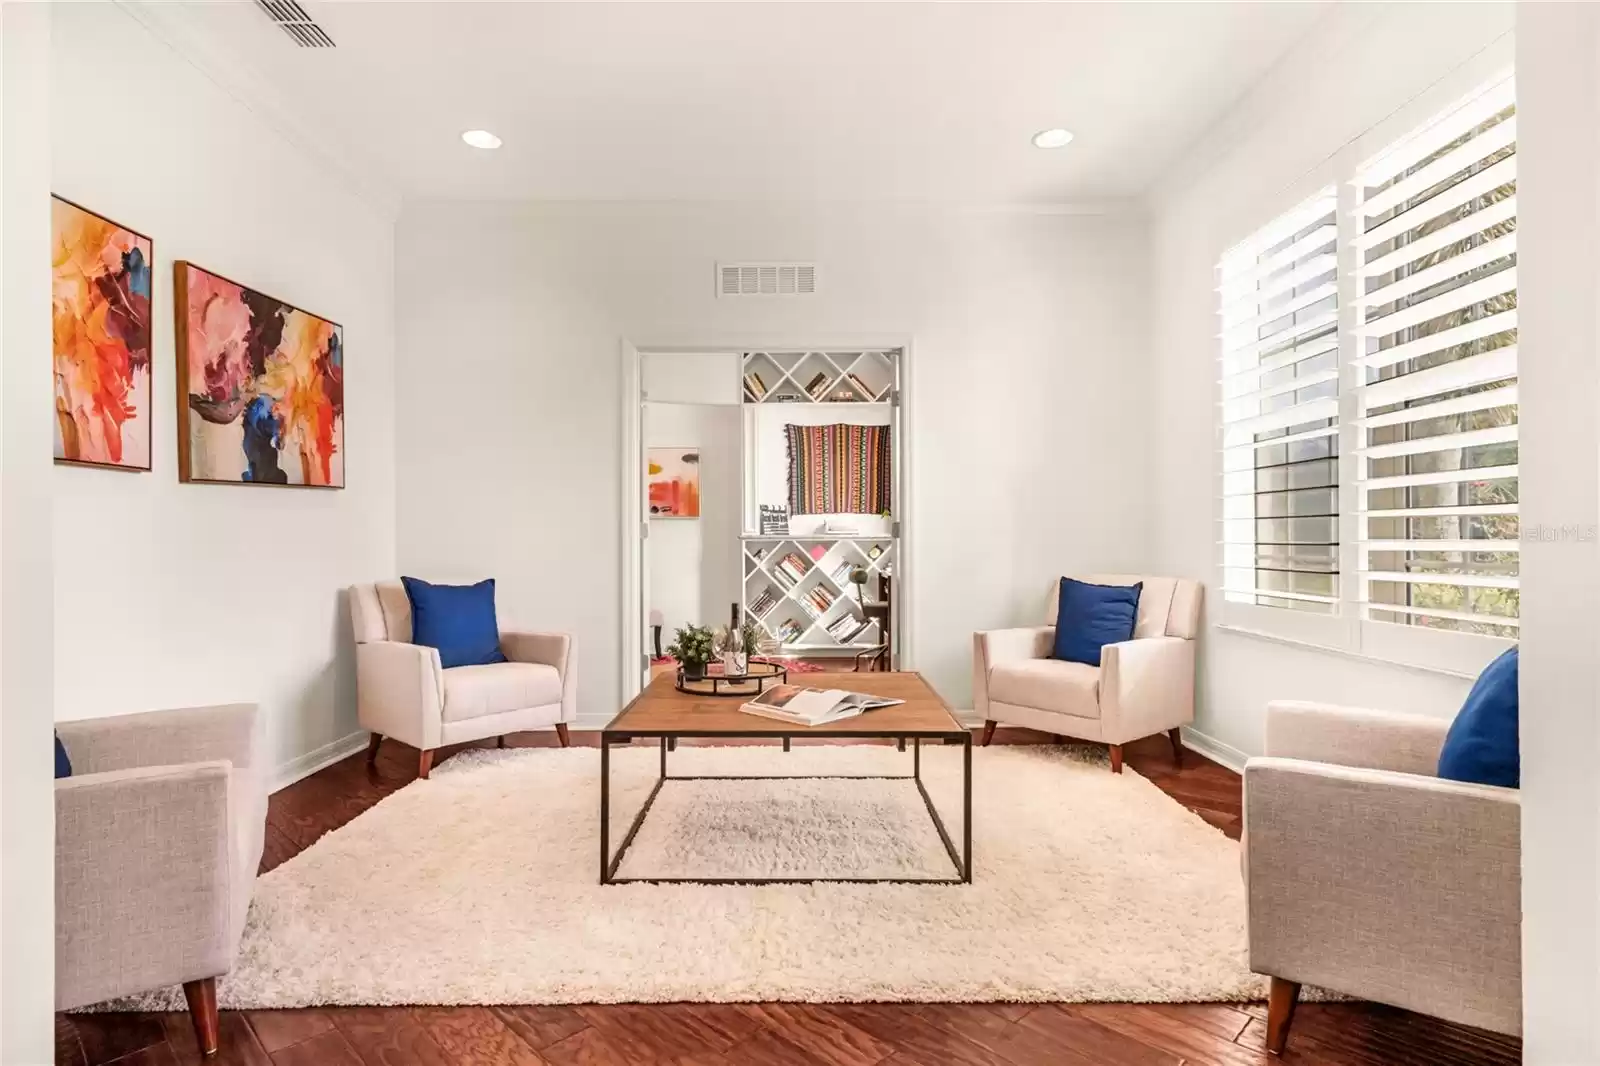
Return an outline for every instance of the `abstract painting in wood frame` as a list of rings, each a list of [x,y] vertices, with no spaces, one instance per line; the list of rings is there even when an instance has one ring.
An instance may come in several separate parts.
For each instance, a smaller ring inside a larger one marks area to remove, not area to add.
[[[54,460],[59,463],[147,472],[151,466],[152,239],[61,197],[52,197],[52,340],[54,399]]]
[[[652,447],[647,449],[647,463],[648,509],[651,518],[700,518],[700,490],[699,449],[692,447]]]
[[[344,345],[340,325],[190,263],[175,262],[179,470],[182,481],[344,488]]]

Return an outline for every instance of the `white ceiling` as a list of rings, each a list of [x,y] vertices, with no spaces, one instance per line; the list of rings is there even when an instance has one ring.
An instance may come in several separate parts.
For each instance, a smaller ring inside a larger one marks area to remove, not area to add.
[[[249,2],[137,5],[140,17],[230,87],[369,183],[418,198],[601,200],[932,200],[987,204],[1065,203],[1137,195],[1280,57],[1323,11],[1323,3],[918,3],[572,4],[301,1],[338,44],[336,49],[299,49]],[[1065,125],[1078,135],[1069,147],[1045,152],[1029,144],[1034,131]],[[467,148],[458,135],[473,126],[490,129],[506,143],[495,153]]]

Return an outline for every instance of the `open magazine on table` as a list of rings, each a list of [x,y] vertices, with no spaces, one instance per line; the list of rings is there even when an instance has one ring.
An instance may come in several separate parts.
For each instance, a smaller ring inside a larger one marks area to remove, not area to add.
[[[799,725],[812,726],[827,724],[855,716],[872,709],[903,703],[902,700],[837,689],[822,689],[783,684],[770,687],[740,707],[742,711]]]

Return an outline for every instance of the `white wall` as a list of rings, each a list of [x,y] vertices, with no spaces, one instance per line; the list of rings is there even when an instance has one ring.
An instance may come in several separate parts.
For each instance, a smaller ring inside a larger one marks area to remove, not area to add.
[[[937,211],[913,207],[600,204],[529,205],[407,204],[398,234],[398,552],[402,569],[443,579],[492,575],[501,580],[500,609],[516,622],[574,631],[580,648],[580,715],[599,719],[618,710],[620,615],[620,338],[640,345],[823,344],[912,336],[914,512],[906,517],[914,542],[912,660],[955,707],[970,707],[971,631],[1032,620],[1042,609],[1042,588],[1053,573],[1132,567],[1148,556],[1149,493],[1127,488],[1144,482],[1150,406],[1144,389],[1146,233],[1136,216]],[[808,299],[716,299],[714,262],[774,258],[817,261],[820,294]]]
[[[1491,71],[1511,65],[1512,4],[1335,5],[1300,46],[1174,165],[1152,194],[1155,337],[1155,409],[1147,427],[1159,441],[1154,458],[1155,570],[1206,579],[1208,624],[1217,622],[1216,379],[1215,263],[1225,249],[1320,187],[1345,175],[1358,159],[1460,98]],[[1287,646],[1208,627],[1202,637],[1196,729],[1242,754],[1261,752],[1264,706],[1272,698],[1321,699],[1453,716],[1470,685],[1467,679]]]
[[[54,802],[50,750],[52,670],[50,492],[50,373],[48,361],[50,284],[43,267],[49,250],[49,132],[48,125],[50,14],[45,5],[0,4],[0,260],[0,573],[0,859],[0,1063],[40,1063],[52,1061],[54,990]]]
[[[746,528],[759,532],[759,505],[789,507],[789,473],[786,425],[828,425],[838,423],[857,425],[886,425],[891,423],[891,409],[885,405],[783,403],[756,405],[746,409],[752,432],[749,436],[752,479],[752,496],[745,519]],[[791,514],[788,527],[794,534],[818,534],[829,521],[854,528],[859,535],[887,536],[892,522],[880,515],[845,513]],[[900,442],[891,440],[891,449],[897,448]]]
[[[1600,673],[1595,614],[1600,596],[1600,491],[1600,318],[1595,299],[1600,283],[1600,12],[1593,5],[1521,4],[1518,9],[1518,181],[1520,492],[1523,528],[1587,529],[1591,539],[1526,539],[1522,565],[1521,741],[1525,1062],[1535,1066],[1600,1062],[1600,823]]]
[[[153,472],[138,474],[64,467],[54,469],[56,709],[63,720],[158,707],[241,700],[264,706],[270,759],[279,767],[354,732],[353,663],[343,586],[394,574],[393,229],[392,220],[344,187],[114,4],[54,4],[50,108],[54,191],[152,236],[155,255]],[[177,477],[172,261],[182,257],[341,322],[346,344],[346,490],[329,491],[179,484]]]
[[[741,601],[741,548],[739,538],[740,477],[740,407],[730,404],[650,403],[644,407],[643,428],[646,446],[699,449],[701,513],[699,518],[651,518],[648,543],[650,588],[642,617],[647,625],[645,638],[649,646],[648,612],[653,609],[663,612],[663,649],[672,641],[675,629],[690,624],[725,624],[730,617],[729,604]]]

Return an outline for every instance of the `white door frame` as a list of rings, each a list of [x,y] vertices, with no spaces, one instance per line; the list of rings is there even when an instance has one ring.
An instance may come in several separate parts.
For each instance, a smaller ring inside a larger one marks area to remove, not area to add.
[[[914,440],[914,380],[913,337],[903,334],[868,334],[776,338],[768,336],[721,338],[708,341],[667,340],[639,341],[621,337],[621,457],[619,474],[621,575],[620,693],[624,705],[640,693],[645,648],[642,606],[644,509],[642,356],[647,353],[693,353],[814,350],[900,350],[899,373],[900,391],[898,463],[896,492],[900,530],[897,551],[895,589],[898,611],[896,623],[900,670],[915,670],[915,624],[914,595],[915,557],[914,449],[905,443]]]

